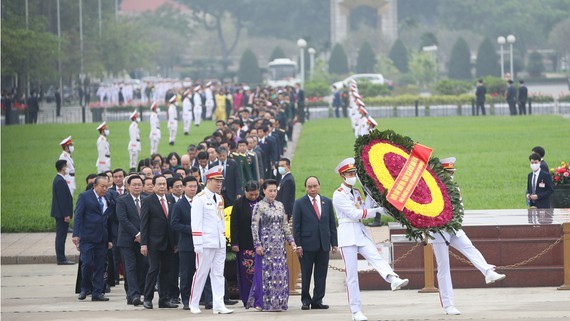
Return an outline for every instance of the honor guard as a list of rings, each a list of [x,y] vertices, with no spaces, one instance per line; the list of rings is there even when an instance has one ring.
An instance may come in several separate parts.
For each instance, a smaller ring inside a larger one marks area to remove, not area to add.
[[[151,155],[158,153],[158,146],[161,138],[160,123],[158,115],[159,111],[158,104],[155,100],[152,104],[150,108],[151,112],[150,119],[150,136],[149,134],[150,142],[150,151]]]
[[[138,155],[141,150],[140,135],[140,130],[138,124],[140,121],[140,117],[136,109],[130,116],[131,123],[129,127],[129,143],[128,148],[130,163],[130,167],[131,171],[135,171],[138,163]]]
[[[174,145],[175,140],[178,126],[177,109],[176,102],[177,98],[177,94],[174,94],[169,100],[170,105],[167,111],[168,124],[169,134],[169,145]]]
[[[184,135],[189,135],[190,127],[191,129],[192,115],[192,110],[191,91],[192,90],[188,89],[184,92],[183,97],[182,107],[183,117],[183,127]]]
[[[60,146],[61,146],[63,150],[59,158],[61,160],[66,160],[67,162],[66,172],[64,178],[69,188],[72,197],[76,188],[74,163],[71,155],[74,150],[73,142],[70,136],[60,142]]]
[[[102,122],[97,128],[100,134],[97,141],[97,145],[98,157],[96,165],[98,173],[102,173],[107,171],[111,169],[110,146],[107,137],[109,134],[109,130],[107,127],[106,122]]]
[[[204,91],[205,99],[206,114],[205,117],[207,119],[211,119],[213,110],[215,105],[214,101],[214,97],[212,89],[212,82],[208,81],[205,86],[206,87]]]
[[[345,266],[346,283],[347,287],[350,308],[352,315],[352,320],[361,321],[368,319],[361,311],[360,293],[358,279],[358,254],[364,257],[380,275],[383,279],[390,283],[392,291],[398,290],[408,284],[408,279],[400,279],[390,266],[388,262],[380,255],[368,230],[362,223],[363,219],[374,217],[375,213],[385,213],[384,207],[372,207],[372,201],[370,197],[364,202],[359,190],[354,188],[357,180],[355,162],[354,158],[347,158],[339,163],[335,170],[343,180],[342,184],[333,194],[333,203],[338,219],[338,244]]]
[[[354,130],[356,135],[354,136],[359,137],[363,135],[368,134],[368,124],[367,119],[368,117],[368,113],[364,106],[360,106],[358,109],[358,115],[359,117],[357,123],[356,121],[356,126]]]
[[[226,255],[225,251],[226,247],[225,229],[224,206],[223,198],[220,194],[223,180],[223,169],[221,165],[217,165],[206,171],[206,186],[203,191],[195,196],[192,202],[191,215],[191,223],[193,240],[196,257],[196,271],[193,280],[190,301],[190,309],[193,314],[201,313],[199,303],[208,274],[211,279],[213,314],[230,314],[234,310],[227,309],[224,303],[224,287],[225,281],[223,275]]]
[[[201,87],[202,86],[198,85],[194,88],[194,93],[192,96],[193,107],[194,117],[194,121],[196,126],[199,126],[201,122],[202,118],[202,98],[200,94]]]
[[[446,231],[441,231],[441,233],[430,233],[429,241],[432,245],[437,264],[438,273],[437,273],[440,301],[447,315],[458,315],[462,313],[454,307],[452,279],[451,278],[449,256],[449,246],[453,247],[464,255],[485,277],[486,284],[490,284],[505,278],[505,274],[500,274],[494,271],[495,266],[488,264],[479,250],[473,246],[472,242],[463,230],[459,229],[454,233],[450,233]],[[452,179],[455,171],[455,165],[456,158],[450,157],[439,160],[446,172],[450,175]]]

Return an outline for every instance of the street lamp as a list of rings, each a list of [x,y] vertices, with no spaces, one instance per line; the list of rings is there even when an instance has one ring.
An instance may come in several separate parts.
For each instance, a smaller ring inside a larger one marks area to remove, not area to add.
[[[509,43],[510,47],[510,71],[511,79],[514,79],[513,64],[513,44],[515,43],[516,39],[514,35],[508,35],[507,38],[507,42]]]
[[[297,44],[300,49],[300,74],[301,72],[300,79],[301,83],[304,84],[305,77],[304,64],[304,49],[307,45],[307,43],[304,39],[300,38],[299,40],[298,38]]]
[[[505,37],[501,36],[497,38],[497,41],[500,47],[500,51],[501,69],[501,77],[504,77],[504,58],[503,45],[504,45],[506,41]]]
[[[314,66],[314,56],[316,52],[316,50],[312,47],[308,49],[308,52],[310,56],[310,71],[309,78],[310,80],[313,76]]]

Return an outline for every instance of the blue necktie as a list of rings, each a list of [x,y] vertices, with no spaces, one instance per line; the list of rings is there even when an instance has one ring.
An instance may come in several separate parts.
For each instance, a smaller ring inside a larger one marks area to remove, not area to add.
[[[104,205],[102,197],[100,196],[98,199],[100,208],[102,213],[103,213],[104,207]]]

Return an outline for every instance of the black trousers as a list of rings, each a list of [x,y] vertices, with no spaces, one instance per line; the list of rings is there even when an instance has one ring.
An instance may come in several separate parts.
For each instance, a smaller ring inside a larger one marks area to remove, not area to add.
[[[159,304],[168,300],[169,292],[171,288],[171,282],[172,278],[170,277],[171,269],[174,263],[174,252],[170,249],[160,251],[150,248],[148,252],[149,268],[146,277],[144,292],[144,301],[153,301],[155,286],[158,278],[160,283],[159,290]]]
[[[479,110],[481,110],[482,115],[486,115],[485,104],[484,102],[476,102],[476,115],[479,115]]]
[[[526,101],[519,101],[518,105],[519,109],[519,115],[526,115]]]
[[[196,271],[196,259],[195,252],[189,251],[179,251],[179,263],[180,285],[180,294],[183,305],[189,305],[189,301],[193,278]]]
[[[148,269],[148,259],[140,253],[140,243],[135,243],[130,247],[121,247],[120,252],[122,256],[125,279],[125,284],[128,284],[127,293],[127,298],[130,300],[140,297],[142,295],[145,285],[145,280]]]
[[[68,232],[69,223],[64,221],[64,218],[55,218],[56,222],[56,229],[55,248],[56,252],[57,262],[63,262],[67,260],[65,254],[65,244]]]
[[[325,294],[327,270],[328,272],[329,255],[329,251],[303,251],[303,256],[299,258],[301,267],[302,277],[302,285],[301,300],[303,305],[316,304],[320,304]],[[312,275],[314,275],[314,284],[313,296],[309,295],[309,291]],[[313,267],[314,269],[314,274],[313,273]]]
[[[507,101],[507,102],[509,106],[510,115],[517,115],[517,112],[516,105],[515,101]]]

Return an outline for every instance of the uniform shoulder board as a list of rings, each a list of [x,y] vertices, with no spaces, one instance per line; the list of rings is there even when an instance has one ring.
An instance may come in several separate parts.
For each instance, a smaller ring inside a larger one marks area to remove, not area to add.
[[[279,131],[284,132],[285,132],[285,130],[281,128],[279,128]]]
[[[199,193],[195,196],[201,196],[205,194],[205,191],[203,191]]]
[[[257,154],[252,151],[248,151],[248,153],[247,154],[251,156],[255,156]]]
[[[239,156],[239,153],[235,152],[232,152],[231,155],[235,156]]]
[[[343,188],[341,187],[340,186],[337,190],[338,192],[342,192]]]

